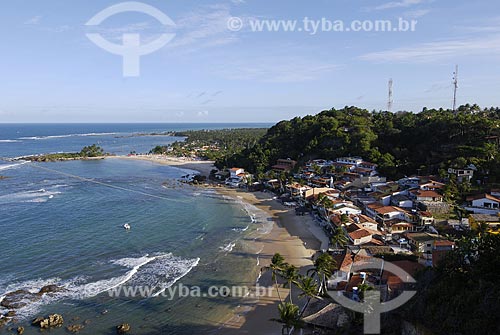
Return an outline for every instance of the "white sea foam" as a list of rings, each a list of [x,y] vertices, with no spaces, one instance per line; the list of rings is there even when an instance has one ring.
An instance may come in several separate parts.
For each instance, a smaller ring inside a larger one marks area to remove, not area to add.
[[[219,247],[221,250],[221,251],[229,253],[232,251],[236,244],[235,242],[230,242],[228,245]]]
[[[232,228],[233,231],[240,232],[244,232],[248,230],[249,226],[248,224],[245,228]]]
[[[62,194],[62,192],[58,191],[39,189],[40,190],[24,191],[0,196],[0,204],[19,203],[41,203],[46,202],[51,199],[56,195]]]
[[[76,134],[58,135],[38,136],[26,137],[22,137],[18,139],[22,140],[41,140],[57,138],[77,137],[98,136],[105,136],[114,135],[118,133],[85,133],[83,134]]]
[[[21,161],[21,162],[14,164],[12,164],[0,165],[0,171],[2,170],[6,170],[18,167],[23,165],[29,162],[27,161]]]
[[[19,140],[0,140],[0,143],[11,143],[20,142]]]
[[[125,284],[129,285],[146,286],[154,288],[156,292],[152,296],[158,296],[171,286],[190,272],[193,268],[197,266],[200,260],[199,258],[189,259],[185,259],[174,256],[170,253],[159,253],[152,255],[147,255],[136,258],[124,258],[116,260],[112,260],[111,264],[128,269],[124,274],[115,277],[94,281],[88,276],[81,276],[65,281],[59,278],[39,279],[13,283],[0,288],[0,301],[4,298],[7,293],[22,289],[26,290],[32,293],[37,293],[43,286],[50,285],[56,285],[65,289],[65,290],[55,293],[43,295],[41,299],[32,302],[16,311],[19,318],[27,318],[37,313],[42,306],[67,299],[87,299],[108,291]]]

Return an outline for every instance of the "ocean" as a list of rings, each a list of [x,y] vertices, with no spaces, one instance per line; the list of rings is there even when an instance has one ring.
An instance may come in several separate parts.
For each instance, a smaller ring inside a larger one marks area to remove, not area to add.
[[[271,224],[265,213],[239,200],[224,197],[211,189],[202,189],[179,183],[178,179],[190,171],[144,161],[107,159],[103,160],[38,163],[0,162],[0,190],[0,245],[2,249],[0,273],[0,301],[7,293],[21,289],[36,293],[45,285],[55,284],[64,290],[45,295],[16,310],[15,324],[28,327],[33,317],[57,313],[64,315],[65,325],[84,324],[81,334],[113,334],[118,323],[130,323],[133,334],[166,334],[215,333],[222,326],[219,321],[236,308],[245,304],[245,300],[237,297],[172,297],[167,293],[178,285],[199,286],[203,292],[212,286],[253,286],[259,273],[257,253],[260,247],[251,242],[257,237],[268,232]],[[122,124],[36,125],[0,124],[0,157],[16,157],[32,154],[78,151],[85,145],[98,144],[107,152],[123,155],[132,151],[146,152],[157,145],[164,145],[181,139],[167,136],[135,136],[141,134],[191,129],[206,129],[264,126],[259,124]],[[128,297],[117,289],[125,288],[148,288],[147,294]],[[64,327],[50,331],[55,334],[68,333]],[[127,223],[132,227],[127,231],[122,226]]]

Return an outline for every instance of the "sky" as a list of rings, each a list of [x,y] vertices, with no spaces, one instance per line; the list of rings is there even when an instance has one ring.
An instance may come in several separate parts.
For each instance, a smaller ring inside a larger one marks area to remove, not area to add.
[[[424,108],[452,108],[454,65],[459,65],[458,104],[476,103],[482,106],[499,106],[500,79],[500,3],[496,0],[467,1],[435,0],[235,0],[194,1],[146,0],[140,3],[154,7],[172,21],[168,24],[145,13],[130,11],[111,15],[97,25],[86,25],[97,13],[121,1],[93,0],[18,0],[2,2],[0,13],[0,122],[271,122],[317,113],[326,109],[355,105],[370,110],[386,110],[388,98],[388,80],[392,77],[394,96],[393,111],[406,110],[418,112]],[[156,52],[140,56],[139,76],[125,76],[122,69],[124,56],[105,51],[86,36],[93,33],[114,44],[123,44],[123,34],[140,34],[140,45],[152,44],[165,33],[174,37]],[[378,20],[390,21],[395,27],[402,20],[415,20],[414,31],[341,31],[328,29],[328,23],[342,22],[344,28],[359,20],[374,24]],[[280,25],[280,29],[256,29],[256,23]],[[286,31],[281,24],[296,21],[295,29]],[[319,24],[316,33],[312,29],[312,23]],[[304,19],[311,23],[304,27]]]

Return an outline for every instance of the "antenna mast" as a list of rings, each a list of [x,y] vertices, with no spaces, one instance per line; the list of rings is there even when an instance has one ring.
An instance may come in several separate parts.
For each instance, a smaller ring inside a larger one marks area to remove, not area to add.
[[[392,77],[389,81],[388,86],[389,91],[388,96],[387,110],[390,112],[392,112],[393,106],[393,81]]]
[[[453,98],[453,112],[456,112],[457,95],[458,85],[458,65],[456,65],[456,67],[453,78],[454,93]]]

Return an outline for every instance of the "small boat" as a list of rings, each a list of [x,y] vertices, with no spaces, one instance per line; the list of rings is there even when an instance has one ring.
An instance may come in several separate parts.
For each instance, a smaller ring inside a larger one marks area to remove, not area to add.
[[[131,226],[127,223],[123,225],[123,228],[127,230],[130,230],[131,228]]]

